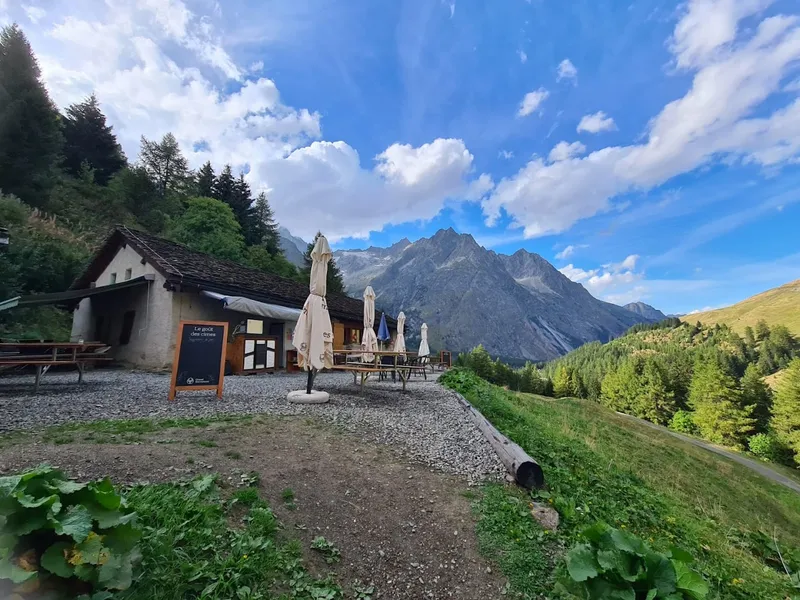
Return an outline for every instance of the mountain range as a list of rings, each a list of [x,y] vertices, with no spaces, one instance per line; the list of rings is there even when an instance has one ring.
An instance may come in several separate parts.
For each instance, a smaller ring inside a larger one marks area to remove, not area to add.
[[[287,260],[296,266],[300,267],[304,267],[304,255],[307,249],[307,243],[302,239],[291,234],[289,230],[281,226],[279,228],[280,246]]]
[[[368,284],[375,289],[378,307],[394,315],[403,310],[406,315],[406,338],[410,349],[418,342],[420,325],[427,322],[431,347],[466,352],[480,343],[493,355],[512,361],[543,361],[557,357],[587,342],[597,340],[604,342],[620,335],[636,323],[657,321],[665,318],[662,312],[639,302],[629,309],[594,298],[581,284],[571,281],[540,255],[520,249],[512,255],[499,254],[481,247],[470,234],[459,234],[451,228],[414,242],[404,239],[387,248],[372,247],[361,250],[337,250],[333,255],[343,275],[350,296],[360,297]]]
[[[649,320],[657,322],[665,319],[669,316],[642,301],[625,304],[623,307]]]

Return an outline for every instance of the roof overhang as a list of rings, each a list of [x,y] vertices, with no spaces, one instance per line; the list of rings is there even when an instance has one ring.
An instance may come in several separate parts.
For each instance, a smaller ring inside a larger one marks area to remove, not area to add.
[[[206,296],[222,301],[224,308],[233,311],[260,316],[281,321],[297,321],[302,313],[302,310],[259,301],[250,298],[239,296],[227,296],[219,293],[203,290],[201,293]]]
[[[68,305],[85,298],[135,287],[152,282],[155,278],[155,274],[146,274],[139,277],[118,283],[99,287],[88,288],[45,294],[38,294],[16,297],[0,302],[0,311],[16,307],[29,307],[56,304],[63,304]]]

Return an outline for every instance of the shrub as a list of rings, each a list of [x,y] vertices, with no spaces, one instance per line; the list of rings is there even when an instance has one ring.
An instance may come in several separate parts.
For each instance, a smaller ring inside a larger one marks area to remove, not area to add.
[[[687,565],[693,558],[684,551],[675,548],[665,554],[654,551],[644,542],[633,534],[599,523],[583,532],[588,542],[574,546],[566,555],[567,574],[557,584],[555,590],[561,597],[587,599],[624,598],[632,600],[651,600],[658,599],[681,600],[702,600],[707,597],[709,588],[702,576]]]
[[[761,459],[774,462],[780,462],[786,458],[786,449],[776,437],[771,433],[759,433],[749,438],[748,445],[750,452]]]
[[[61,471],[45,465],[19,475],[0,477],[0,562],[0,597],[16,594],[51,594],[57,597],[96,593],[97,598],[111,597],[103,590],[125,590],[131,585],[133,563],[139,556],[137,548],[140,532],[135,523],[136,517],[108,479],[87,483],[80,483],[67,479]]]
[[[693,412],[682,410],[678,410],[673,416],[669,425],[669,428],[675,431],[688,434],[696,434],[698,431],[693,419]]]

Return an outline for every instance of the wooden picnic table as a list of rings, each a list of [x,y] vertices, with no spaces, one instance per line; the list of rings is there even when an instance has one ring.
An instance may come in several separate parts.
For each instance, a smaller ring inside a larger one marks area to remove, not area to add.
[[[367,352],[360,350],[342,350],[334,352],[334,360],[337,355],[345,355],[345,364],[334,364],[332,370],[351,372],[354,378],[354,383],[358,383],[358,375],[361,379],[360,384],[362,393],[365,381],[372,375],[392,372],[393,378],[395,373],[400,377],[402,384],[402,391],[406,391],[406,383],[414,372],[421,372],[426,379],[425,368],[416,363],[416,359],[412,364],[399,362],[400,357],[404,359],[409,356],[416,357],[416,352],[375,351]],[[364,354],[372,354],[374,359],[365,362],[359,359]],[[347,356],[359,356],[358,361],[347,362]],[[382,359],[386,357],[392,357],[392,362],[387,364]]]
[[[79,374],[78,382],[82,384],[84,371],[87,363],[99,362],[113,360],[104,354],[111,348],[106,344],[101,342],[2,342],[0,346],[0,369],[14,367],[34,366],[36,370],[34,391],[38,392],[41,377],[51,366],[68,365],[75,365]]]

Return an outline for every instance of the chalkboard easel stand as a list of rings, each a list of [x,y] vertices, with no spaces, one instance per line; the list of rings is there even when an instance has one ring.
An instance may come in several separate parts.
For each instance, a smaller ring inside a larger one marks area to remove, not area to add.
[[[168,399],[174,402],[177,391],[215,391],[218,399],[222,399],[226,350],[228,335],[228,322],[196,321],[185,321],[181,320],[179,324],[174,357],[173,361],[171,382]],[[217,359],[219,362],[219,373],[217,379],[217,383],[212,385],[178,385],[178,370],[179,370],[184,331],[184,326],[193,326],[216,327],[221,329],[219,337],[222,341]]]

